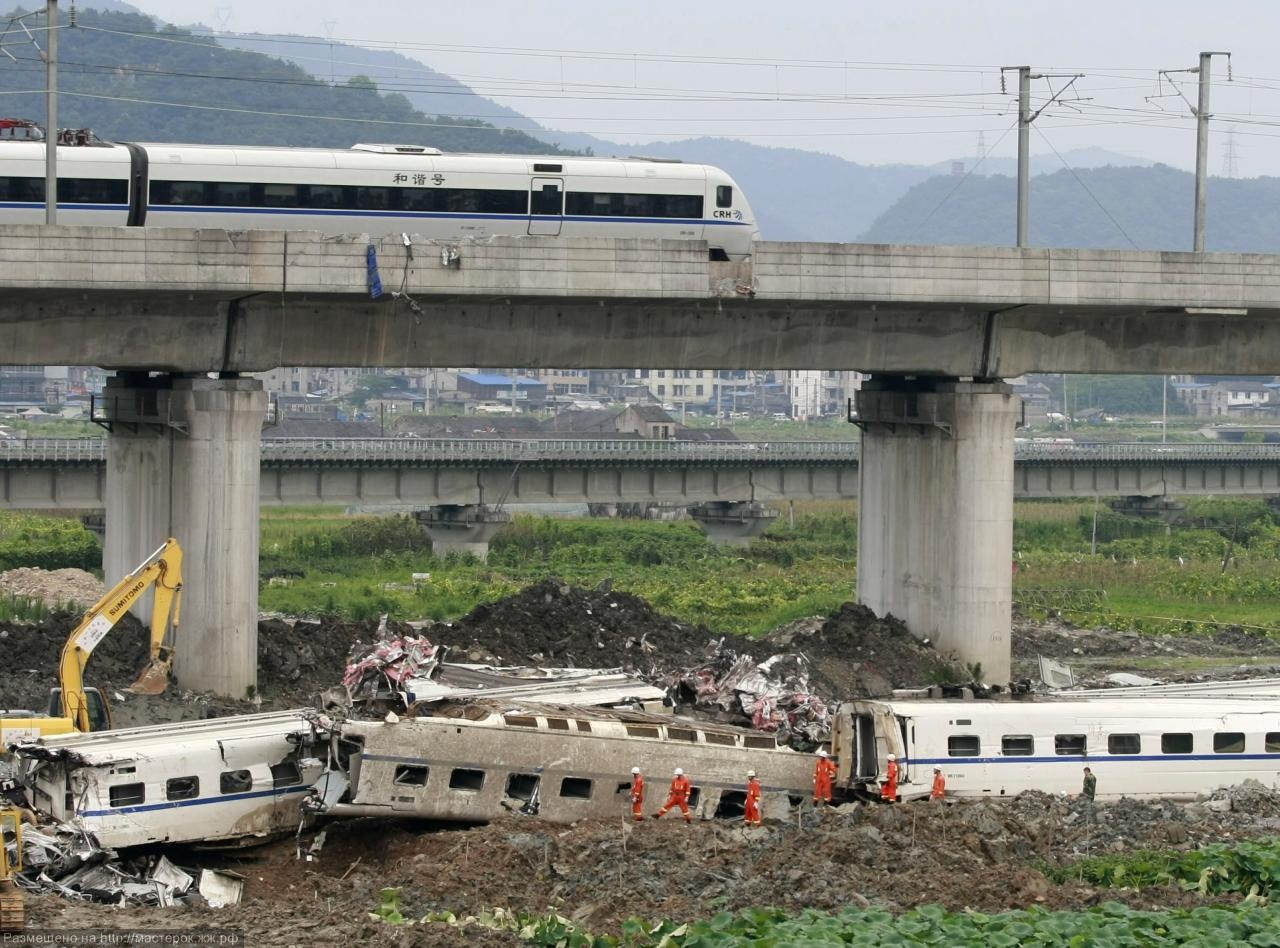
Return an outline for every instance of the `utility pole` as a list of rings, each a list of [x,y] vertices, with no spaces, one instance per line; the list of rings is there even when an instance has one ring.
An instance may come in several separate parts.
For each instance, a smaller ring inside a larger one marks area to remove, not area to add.
[[[1029,66],[1018,67],[1019,83],[1017,213],[1016,246],[1024,249],[1027,245],[1029,186],[1029,134],[1031,121],[1030,102],[1030,85],[1031,75]]]
[[[1197,128],[1194,231],[1193,250],[1198,253],[1204,251],[1208,150],[1208,137],[1210,113],[1211,60],[1214,55],[1227,55],[1229,65],[1230,53],[1214,52],[1201,52],[1199,56],[1198,77],[1198,106],[1196,110]]]
[[[1199,54],[1199,66],[1182,70],[1159,70],[1158,75],[1161,79],[1168,78],[1176,93],[1182,98],[1197,120],[1197,141],[1194,210],[1193,239],[1193,252],[1204,252],[1206,199],[1207,195],[1208,134],[1210,110],[1211,61],[1214,56],[1227,56],[1228,81],[1231,80],[1230,52],[1220,51],[1206,51]],[[1198,74],[1198,103],[1193,107],[1174,81],[1169,77],[1176,72]]]
[[[58,137],[57,94],[58,28],[59,21],[57,0],[46,0],[47,39],[45,52],[46,66],[46,132],[45,136],[46,158],[46,179],[45,186],[46,224],[56,224],[57,208],[57,141]]]
[[[1004,72],[1017,70],[1019,83],[1018,100],[1018,158],[1016,247],[1023,248],[1028,246],[1029,192],[1029,133],[1031,124],[1047,108],[1067,92],[1078,78],[1082,78],[1084,74],[1033,74],[1030,66],[1003,67],[1001,71],[1001,85],[1004,92]],[[1052,94],[1046,103],[1033,113],[1030,100],[1030,84],[1033,80],[1066,78],[1071,80],[1060,90]]]

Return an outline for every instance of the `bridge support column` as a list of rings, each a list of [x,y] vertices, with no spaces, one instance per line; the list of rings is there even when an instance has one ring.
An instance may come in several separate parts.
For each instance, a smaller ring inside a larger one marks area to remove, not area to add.
[[[967,664],[981,663],[984,681],[1003,684],[1010,679],[1011,569],[1014,450],[1013,435],[1019,405],[1007,384],[895,378],[871,380],[857,395],[858,423],[863,430],[859,480],[858,597],[878,614],[891,613],[904,621],[915,636],[930,639],[941,652],[951,652]]]
[[[181,623],[176,643],[175,678],[183,688],[242,698],[257,685],[257,647],[260,439],[267,398],[258,380],[128,376],[110,380],[103,399],[111,430],[107,446],[105,574],[108,583],[116,582],[171,535],[180,541],[185,553]]]
[[[746,546],[755,538],[761,535],[778,516],[778,512],[757,502],[712,501],[688,506],[689,516],[698,523],[712,543],[722,546]]]
[[[415,518],[431,540],[433,553],[439,557],[454,552],[469,554],[482,561],[486,560],[490,542],[502,527],[511,521],[510,512],[490,509],[487,505],[438,505],[415,513]]]

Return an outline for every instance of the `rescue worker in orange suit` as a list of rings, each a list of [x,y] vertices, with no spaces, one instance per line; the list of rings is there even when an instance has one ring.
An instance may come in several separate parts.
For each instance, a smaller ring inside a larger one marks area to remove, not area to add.
[[[820,748],[817,752],[817,758],[813,781],[814,782],[813,801],[815,808],[821,804],[830,804],[832,799],[832,792],[833,780],[837,771],[836,765],[830,760],[825,750]]]
[[[934,767],[934,773],[932,787],[930,795],[930,800],[941,800],[945,798],[945,779],[940,767]]]
[[[761,794],[761,786],[754,770],[747,772],[747,784],[744,819],[747,825],[758,827],[762,825],[760,808]]]
[[[896,755],[890,752],[887,757],[886,780],[882,789],[882,801],[891,803],[897,801],[899,772]]]
[[[681,768],[675,768],[669,791],[669,795],[665,803],[655,816],[655,819],[660,818],[673,808],[678,806],[686,823],[691,823],[691,815],[688,803],[691,791],[691,784]]]
[[[634,821],[639,822],[644,820],[643,807],[645,788],[644,780],[640,767],[633,767],[631,771],[632,777],[630,795],[632,813]]]

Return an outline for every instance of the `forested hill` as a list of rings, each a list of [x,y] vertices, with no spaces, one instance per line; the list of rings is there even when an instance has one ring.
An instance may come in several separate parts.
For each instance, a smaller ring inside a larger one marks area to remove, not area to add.
[[[1162,165],[1145,168],[1107,167],[1035,176],[1030,182],[1029,241],[1032,246],[1159,250],[1189,250],[1192,242],[1194,175]],[[871,242],[1013,246],[1016,235],[1016,182],[1011,176],[974,176],[963,179],[951,176],[935,177],[917,184],[878,217],[859,239]],[[1280,178],[1265,177],[1253,179],[1210,179],[1207,198],[1206,245],[1211,251],[1280,252]]]
[[[400,94],[381,94],[373,82],[358,78],[335,86],[316,78],[296,64],[252,52],[224,48],[215,40],[170,27],[158,28],[153,18],[137,14],[81,8],[78,27],[60,33],[59,124],[64,127],[90,127],[107,140],[346,147],[363,140],[431,145],[456,152],[556,153],[557,149],[522,132],[499,130],[477,120],[425,115]],[[43,118],[44,67],[33,47],[10,47],[19,60],[0,63],[0,91],[4,116]],[[224,111],[186,107],[215,105]]]

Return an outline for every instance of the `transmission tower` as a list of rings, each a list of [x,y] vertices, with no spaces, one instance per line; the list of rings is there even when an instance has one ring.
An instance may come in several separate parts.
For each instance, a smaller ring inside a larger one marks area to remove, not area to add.
[[[1235,136],[1235,127],[1229,125],[1223,151],[1223,164],[1222,169],[1223,177],[1233,179],[1238,177],[1238,157]]]

